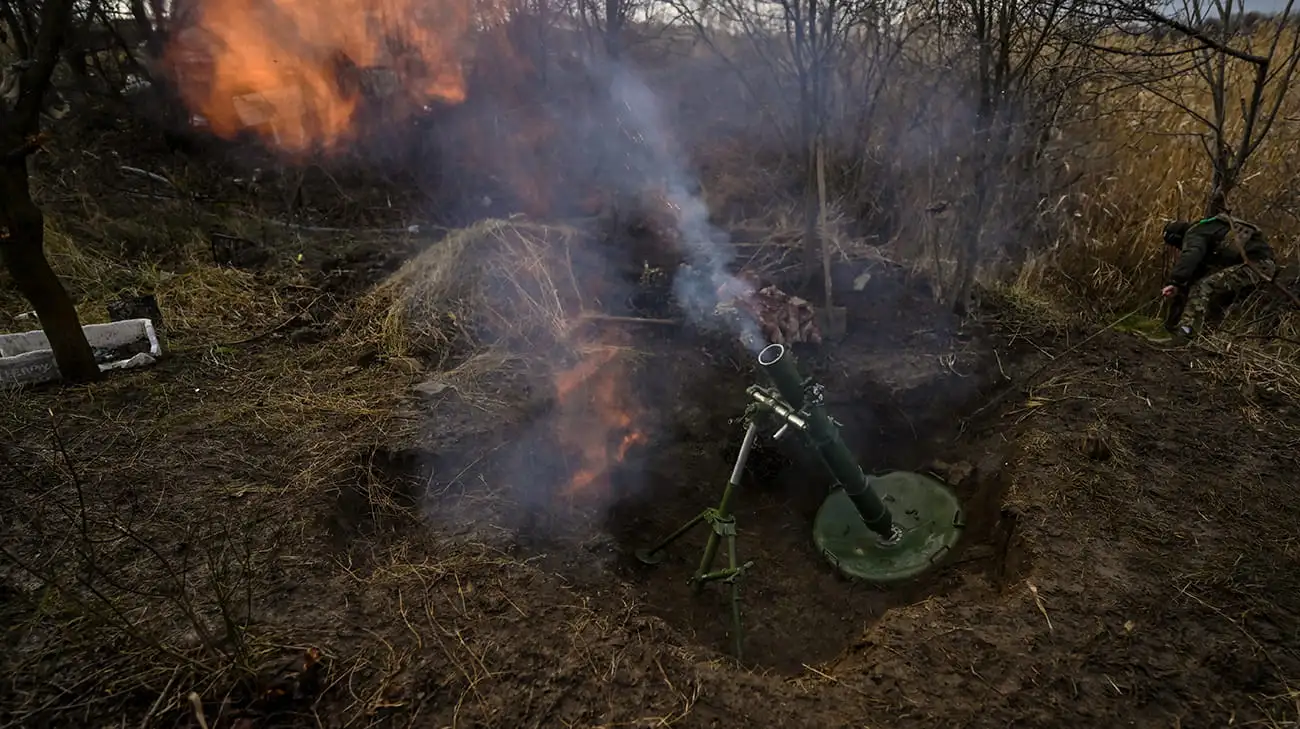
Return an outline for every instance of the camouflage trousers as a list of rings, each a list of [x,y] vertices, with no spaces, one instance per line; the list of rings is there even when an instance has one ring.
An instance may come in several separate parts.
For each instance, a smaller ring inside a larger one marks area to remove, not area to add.
[[[1277,270],[1276,263],[1271,260],[1260,260],[1245,264],[1238,264],[1210,274],[1194,283],[1189,293],[1185,313],[1185,320],[1192,329],[1199,330],[1204,323],[1207,314],[1214,303],[1229,295],[1248,292],[1276,276]]]

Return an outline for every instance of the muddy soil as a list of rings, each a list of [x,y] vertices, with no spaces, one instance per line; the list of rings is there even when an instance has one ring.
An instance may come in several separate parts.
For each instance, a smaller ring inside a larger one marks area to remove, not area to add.
[[[685,583],[704,541],[699,531],[682,540],[654,569],[637,563],[631,553],[716,501],[741,435],[734,419],[755,376],[728,353],[682,342],[641,364],[658,375],[646,394],[666,417],[612,481],[608,503],[558,502],[550,497],[563,471],[540,408],[511,422],[465,407],[453,394],[422,400],[432,423],[422,445],[357,444],[299,428],[264,431],[255,417],[211,418],[214,404],[264,398],[276,363],[302,350],[331,353],[332,341],[298,347],[274,338],[230,361],[173,358],[90,389],[32,392],[5,415],[15,458],[62,462],[49,437],[48,406],[61,413],[67,447],[97,507],[182,555],[189,535],[230,527],[256,542],[255,629],[287,646],[318,645],[330,656],[329,688],[277,714],[256,700],[226,710],[216,697],[208,715],[265,726],[342,725],[358,714],[376,726],[598,726],[665,718],[680,726],[862,726],[1036,727],[1285,725],[1297,717],[1286,687],[1299,674],[1295,481],[1300,415],[1292,404],[1257,400],[1222,384],[1216,362],[1199,350],[1168,352],[1126,335],[1105,335],[1063,357],[1073,340],[1017,324],[1013,333],[998,328],[940,339],[882,325],[919,301],[886,300],[853,308],[873,320],[821,357],[804,352],[800,362],[824,378],[848,437],[867,469],[932,467],[955,485],[971,522],[961,553],[910,590],[880,590],[840,580],[809,546],[808,519],[828,481],[793,449],[765,446],[755,455],[737,503],[741,556],[756,562],[742,586],[748,668],[731,668],[723,594],[712,586],[696,597]],[[6,718],[63,727],[74,713],[20,714],[57,664],[32,659],[32,632],[6,631],[14,639],[4,688]],[[1038,368],[1040,350],[1059,355],[1049,372],[963,431],[958,417],[998,389],[1002,370],[1014,376]],[[33,485],[9,484],[16,514],[75,500],[50,469]],[[338,366],[307,359],[287,382],[294,392],[349,382]],[[21,625],[38,584],[11,571],[3,582],[5,619]],[[166,688],[169,672],[150,690],[111,698],[135,726]],[[304,481],[327,455],[351,460],[332,490],[305,492]],[[197,726],[183,701],[173,701],[157,717],[169,726]],[[101,454],[135,443],[127,472]],[[930,389],[906,387],[921,364],[935,368]],[[898,414],[891,400],[933,403]],[[109,660],[94,671],[139,669]],[[851,360],[854,345],[877,359]],[[369,687],[360,698],[337,686]],[[1004,367],[986,365],[990,348]]]
[[[573,470],[549,437],[557,424],[544,407],[510,429],[485,435],[477,448],[464,449],[464,419],[457,418],[454,397],[439,404],[440,424],[425,435],[423,459],[440,462],[436,469],[425,464],[416,478],[430,485],[428,511],[439,526],[488,523],[502,543],[565,575],[579,589],[597,591],[624,583],[651,614],[661,617],[694,643],[727,653],[733,641],[727,586],[714,584],[697,596],[686,584],[701,556],[708,529],[701,525],[665,552],[665,562],[649,568],[634,555],[718,502],[742,439],[748,384],[768,384],[748,354],[727,343],[676,330],[670,334],[650,332],[636,342],[649,355],[629,374],[648,418],[640,424],[649,436],[612,474],[606,491],[565,500],[554,497]],[[961,461],[949,442],[960,426],[959,414],[970,410],[998,377],[986,336],[977,330],[965,332],[916,287],[902,285],[898,270],[862,263],[843,273],[850,316],[844,335],[821,346],[795,346],[801,369],[827,386],[828,408],[843,427],[843,436],[868,472],[902,469],[944,470],[936,455]],[[956,565],[890,592],[844,578],[818,555],[811,542],[811,520],[833,483],[813,452],[797,439],[772,440],[773,432],[764,432],[747,466],[736,503],[739,561],[755,563],[742,580],[744,664],[793,675],[838,655],[891,606],[909,604],[960,585],[963,572],[982,569],[993,550],[966,550],[990,543],[992,524],[979,518],[951,560]],[[955,488],[980,509],[995,479],[969,467],[955,475]],[[867,273],[876,283],[853,292],[850,281]],[[491,496],[466,484],[497,483]],[[725,549],[715,566],[725,565]]]
[[[1041,331],[1020,320],[962,329],[902,276],[859,263],[836,281],[851,317],[849,337],[798,357],[827,387],[831,410],[865,469],[932,469],[954,485],[968,514],[967,534],[952,560],[907,589],[881,590],[842,580],[812,549],[808,525],[829,481],[801,448],[764,443],[752,460],[737,501],[740,558],[756,563],[742,584],[746,666],[732,666],[724,594],[715,584],[695,597],[686,584],[705,540],[696,530],[648,569],[632,553],[716,503],[738,445],[745,387],[759,380],[745,354],[663,330],[636,335],[649,356],[636,365],[647,434],[596,498],[554,498],[573,466],[557,445],[543,382],[498,396],[506,406],[484,411],[449,391],[397,403],[369,396],[409,376],[320,327],[333,310],[301,315],[319,336],[295,339],[298,322],[261,321],[263,336],[225,348],[176,336],[173,357],[88,387],[35,389],[4,401],[3,433],[6,560],[0,560],[0,726],[197,726],[187,692],[201,692],[211,728],[284,726],[507,727],[603,726],[760,727],[1286,727],[1300,721],[1300,548],[1295,537],[1300,410],[1243,386],[1205,350],[1162,351],[1137,338],[1111,333],[1071,350],[1085,333]],[[380,240],[355,251],[332,239],[274,253],[258,266],[303,265],[320,291],[282,287],[287,312],[340,303],[395,266],[405,252]],[[84,221],[68,228],[88,250],[127,261],[180,251],[172,239]],[[181,607],[217,617],[233,604],[253,641],[233,680],[223,644],[205,653]],[[322,649],[328,667],[319,686],[292,685],[288,706],[270,701],[264,681],[278,659],[300,660],[307,645]],[[1035,371],[1050,353],[1054,364],[975,421],[960,420],[1013,377]],[[345,211],[318,224],[405,226],[397,214]],[[426,428],[414,441],[393,442],[382,428],[397,409]],[[241,580],[234,602],[209,586],[212,563]],[[50,184],[48,207],[66,219],[84,203]],[[138,191],[104,203],[105,218],[140,209]],[[213,230],[261,240],[231,212]],[[79,579],[113,596],[102,605],[86,598]],[[118,161],[105,157],[103,175],[121,178]],[[106,605],[130,609],[127,628]],[[75,553],[80,534],[96,559]]]
[[[849,704],[880,711],[886,726],[1215,726],[1288,714],[1285,680],[1300,674],[1300,607],[1294,586],[1297,553],[1287,525],[1297,511],[1289,495],[1300,423],[1293,405],[1252,401],[1209,380],[1204,354],[1160,351],[1143,341],[1115,333],[1068,357],[975,423],[961,420],[1014,376],[1038,368],[1034,352],[1069,349],[1069,340],[1039,331],[1032,347],[998,333],[900,325],[897,313],[925,305],[914,290],[852,301],[849,337],[816,353],[802,350],[801,364],[828,384],[834,413],[867,470],[924,469],[945,477],[961,498],[971,526],[947,563],[904,588],[885,590],[841,578],[811,546],[809,525],[830,481],[800,447],[764,443],[755,451],[737,500],[739,559],[755,563],[741,582],[746,667],[812,683]],[[725,656],[731,647],[726,587],[712,584],[696,596],[687,584],[707,536],[701,526],[670,548],[661,564],[646,567],[633,554],[716,503],[739,443],[743,388],[758,376],[749,367],[680,344],[646,366],[659,374],[653,402],[672,403],[660,433],[627,462],[607,500],[539,517],[531,500],[526,519],[502,509],[468,512],[465,467],[444,468],[462,482],[459,505],[443,496],[428,503],[437,523],[490,522],[502,543],[556,574],[579,596],[633,600],[706,655]],[[492,448],[523,448],[534,466],[548,449],[511,436]],[[812,727],[857,725],[845,715]],[[548,469],[541,468],[524,479],[535,490]]]

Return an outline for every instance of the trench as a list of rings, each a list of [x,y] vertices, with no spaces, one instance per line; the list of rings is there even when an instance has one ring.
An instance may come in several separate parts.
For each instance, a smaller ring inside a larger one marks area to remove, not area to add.
[[[953,486],[961,500],[969,523],[956,550],[941,564],[908,583],[885,588],[845,578],[815,549],[811,525],[832,480],[814,454],[797,439],[762,440],[755,446],[734,501],[739,563],[754,562],[740,580],[744,664],[792,675],[804,672],[804,666],[832,660],[857,641],[888,608],[915,603],[958,586],[971,571],[983,571],[1000,580],[1025,568],[1018,551],[999,544],[1006,476],[995,468],[973,468]],[[634,555],[718,502],[743,437],[742,426],[725,421],[740,412],[732,398],[718,395],[701,406],[718,415],[710,430],[660,444],[631,467],[641,480],[641,489],[609,506],[604,528],[618,546],[612,572],[637,587],[645,607],[701,645],[724,652],[733,646],[729,586],[714,582],[696,594],[686,582],[699,566],[709,527],[699,526],[665,550],[663,562],[648,567]],[[957,423],[952,413],[978,407],[978,392],[956,402],[934,397],[926,409],[911,403],[899,404],[878,386],[861,383],[850,393],[832,399],[831,414],[842,423],[842,434],[868,473],[890,470],[926,470],[938,460],[962,457],[951,445]],[[699,383],[700,393],[742,393],[747,378],[725,376]],[[726,567],[726,555],[721,551],[713,569]],[[809,359],[807,370],[818,369]]]
[[[659,348],[639,397],[658,406],[650,438],[612,473],[604,501],[574,505],[553,497],[572,469],[541,411],[463,446],[438,450],[373,450],[359,458],[357,485],[342,489],[331,529],[341,544],[358,535],[373,539],[414,527],[474,540],[495,540],[502,549],[559,576],[575,590],[601,601],[615,584],[630,586],[645,612],[658,616],[694,643],[724,655],[732,645],[729,594],[725,585],[709,584],[697,595],[686,582],[700,560],[708,531],[701,525],[666,550],[663,562],[647,567],[635,555],[718,501],[744,434],[738,419],[747,401],[744,388],[759,375],[706,348],[679,344]],[[814,454],[795,439],[772,442],[764,437],[754,448],[734,503],[739,561],[755,563],[740,582],[745,664],[789,674],[834,658],[857,641],[887,609],[943,594],[977,571],[998,582],[1027,570],[1029,554],[1007,533],[1015,518],[1002,507],[1007,474],[967,463],[964,475],[948,479],[961,500],[968,524],[955,551],[941,564],[906,585],[883,588],[844,578],[814,548],[810,525],[831,481]],[[975,451],[953,446],[959,414],[977,409],[988,389],[979,387],[917,393],[901,398],[854,364],[851,344],[801,358],[801,369],[827,383],[829,408],[865,471],[928,470],[937,462],[979,461]]]
[[[728,586],[712,583],[696,594],[687,583],[701,559],[708,528],[700,525],[663,552],[663,562],[649,567],[635,556],[719,501],[742,438],[747,386],[767,383],[750,356],[712,340],[652,329],[638,335],[637,349],[649,353],[626,377],[643,407],[638,424],[647,436],[612,472],[597,497],[573,501],[556,496],[576,467],[556,435],[555,403],[495,418],[472,435],[450,401],[430,406],[430,427],[444,432],[421,446],[395,450],[375,449],[359,456],[357,482],[341,490],[330,527],[338,545],[360,536],[376,539],[408,529],[488,543],[560,577],[573,589],[602,603],[614,586],[630,590],[643,611],[656,615],[697,645],[725,655],[733,644]],[[849,316],[846,335],[817,347],[793,347],[801,372],[824,384],[828,411],[840,424],[844,440],[867,473],[895,470],[934,472],[943,464],[959,464],[943,476],[961,500],[967,526],[955,550],[940,564],[906,584],[884,588],[844,578],[814,547],[811,523],[832,482],[816,455],[796,438],[760,440],[751,456],[734,502],[739,562],[754,562],[740,582],[745,664],[790,674],[837,657],[890,608],[941,595],[976,572],[1003,583],[1026,571],[1032,556],[1015,534],[1016,517],[1003,506],[1008,475],[995,445],[956,442],[961,418],[988,400],[1002,368],[978,330],[969,330],[937,307],[925,292],[896,271],[873,269],[869,286],[854,287],[864,276],[860,269],[845,271],[835,283]],[[714,568],[726,566],[724,550]]]

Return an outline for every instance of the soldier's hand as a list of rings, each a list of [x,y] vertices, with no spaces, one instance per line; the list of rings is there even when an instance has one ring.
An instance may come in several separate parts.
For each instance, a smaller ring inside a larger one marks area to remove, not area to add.
[[[1178,290],[1177,286],[1171,285],[1166,285],[1162,290],[1162,296],[1167,297],[1171,297],[1177,294]]]

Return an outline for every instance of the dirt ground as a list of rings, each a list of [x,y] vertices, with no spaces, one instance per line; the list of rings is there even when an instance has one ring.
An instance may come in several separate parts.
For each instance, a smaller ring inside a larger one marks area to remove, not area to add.
[[[556,441],[547,403],[517,381],[490,381],[492,407],[451,387],[424,395],[410,389],[433,376],[428,364],[375,355],[339,324],[349,302],[425,242],[410,236],[238,232],[266,250],[256,264],[224,268],[201,256],[213,230],[230,230],[231,213],[151,252],[107,204],[92,216],[46,181],[44,202],[83,248],[51,252],[87,312],[99,308],[89,271],[117,290],[144,279],[106,265],[128,248],[174,274],[148,274],[160,294],[170,354],[155,366],[86,386],[3,393],[4,485],[0,726],[198,726],[192,691],[209,727],[316,726],[508,727],[719,726],[860,727],[1290,727],[1300,718],[1300,599],[1294,476],[1300,464],[1300,413],[1294,403],[1236,383],[1205,349],[1165,350],[1132,335],[1071,328],[998,298],[964,326],[933,306],[922,284],[877,261],[844,264],[845,284],[872,274],[862,291],[846,294],[851,319],[845,340],[798,351],[801,366],[826,384],[829,406],[866,470],[921,469],[943,476],[961,496],[969,525],[952,559],[907,587],[882,589],[841,579],[812,547],[809,525],[829,480],[795,443],[760,445],[736,501],[741,559],[755,562],[741,583],[746,661],[732,662],[726,596],[716,584],[694,597],[686,583],[703,547],[703,529],[682,538],[654,568],[632,555],[717,501],[738,447],[746,386],[759,381],[748,355],[710,339],[652,325],[631,335],[641,356],[628,375],[637,387],[646,435],[600,493],[564,500],[555,493],[572,468]],[[183,220],[215,210],[215,203],[169,200],[156,205]],[[966,420],[1010,386],[1012,394]],[[22,305],[6,292],[6,314]]]

